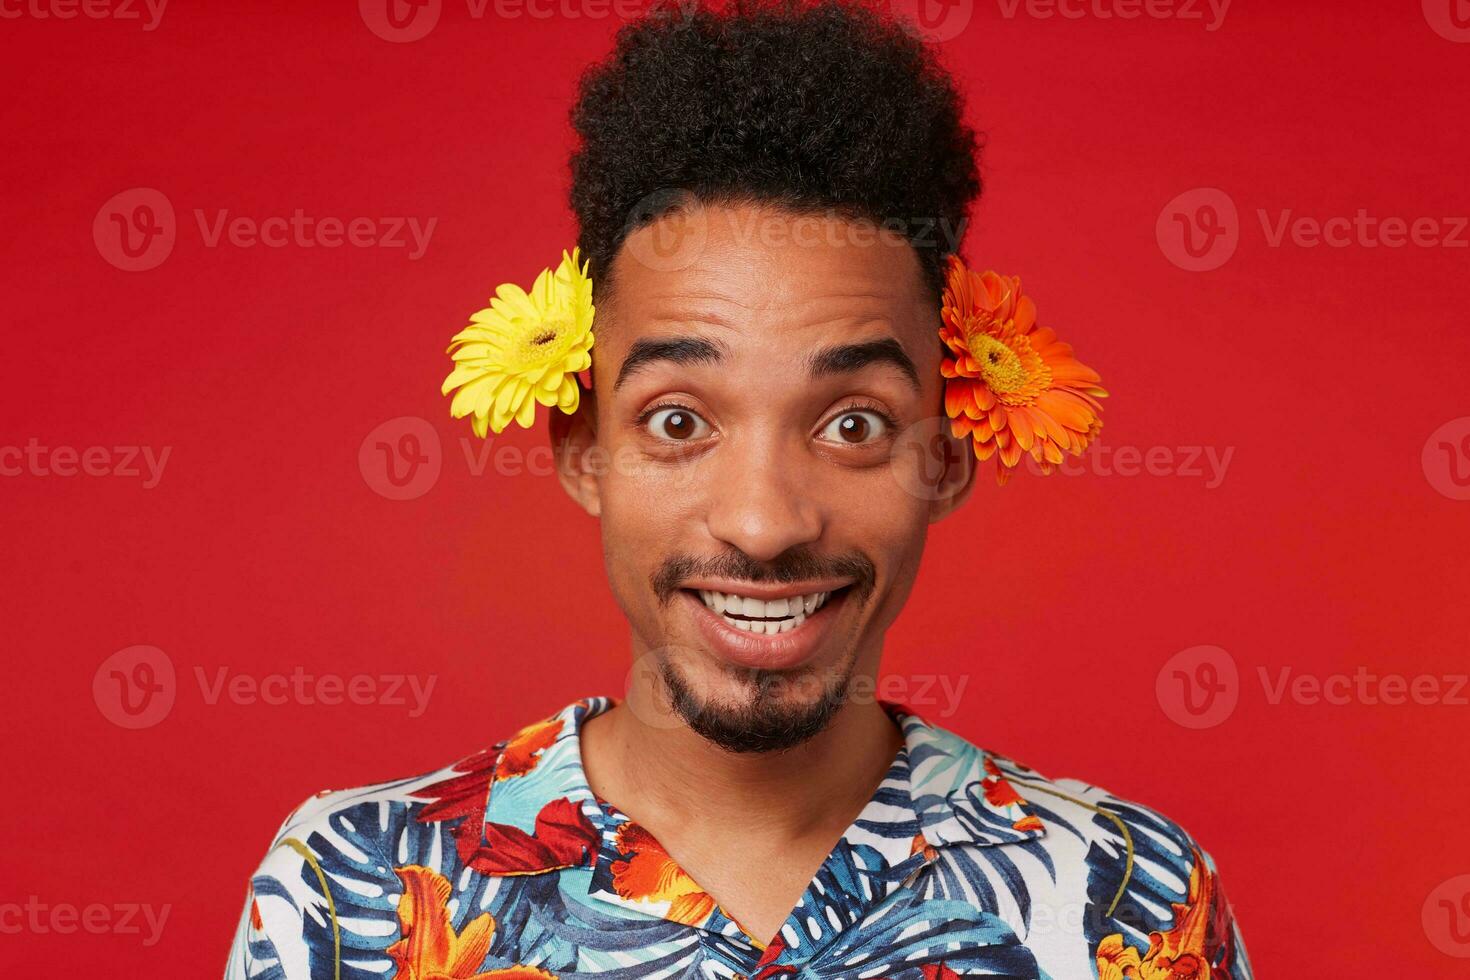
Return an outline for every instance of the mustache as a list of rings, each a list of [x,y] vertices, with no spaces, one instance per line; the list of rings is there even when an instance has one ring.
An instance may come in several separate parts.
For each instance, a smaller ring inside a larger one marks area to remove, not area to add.
[[[876,566],[865,554],[856,551],[837,556],[822,556],[806,548],[792,548],[768,562],[757,561],[737,550],[705,558],[683,555],[672,556],[664,561],[651,577],[651,583],[661,605],[667,605],[682,587],[683,583],[695,577],[718,577],[760,583],[770,582],[785,583],[827,578],[849,578],[853,580],[852,589],[862,600],[872,593],[876,580]]]

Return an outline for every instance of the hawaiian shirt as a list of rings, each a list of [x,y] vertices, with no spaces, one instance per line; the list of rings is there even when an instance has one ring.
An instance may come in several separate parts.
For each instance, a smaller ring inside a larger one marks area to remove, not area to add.
[[[605,980],[672,978],[941,980],[972,976],[1125,980],[1250,980],[1249,964],[1213,863],[1182,829],[1158,814],[1074,780],[1050,781],[893,705],[886,706],[903,731],[903,744],[879,788],[836,845],[775,937],[749,935],[645,830],[590,790],[581,762],[579,726],[616,702],[587,698],[442,771],[373,786],[318,794],[291,814],[254,877],[226,972],[226,980],[490,980],[529,980],[594,975]],[[779,855],[752,855],[751,874]]]

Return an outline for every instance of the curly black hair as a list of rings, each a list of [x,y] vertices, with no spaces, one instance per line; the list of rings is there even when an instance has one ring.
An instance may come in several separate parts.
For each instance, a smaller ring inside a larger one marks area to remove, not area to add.
[[[571,159],[571,203],[580,225],[579,244],[598,283],[627,235],[691,196],[703,204],[770,203],[798,213],[828,212],[869,221],[900,231],[914,246],[928,283],[939,296],[946,256],[957,248],[972,203],[981,191],[978,163],[981,140],[963,120],[963,101],[932,49],[887,15],[844,0],[735,0],[724,6],[676,0],[621,28],[611,55],[586,71],[570,118],[581,143]]]

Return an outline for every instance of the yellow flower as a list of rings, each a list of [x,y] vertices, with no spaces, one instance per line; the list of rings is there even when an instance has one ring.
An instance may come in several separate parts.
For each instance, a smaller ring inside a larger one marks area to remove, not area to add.
[[[512,419],[527,429],[534,423],[536,403],[558,406],[563,412],[573,413],[579,405],[579,389],[575,374],[590,367],[595,307],[586,263],[578,264],[578,250],[574,248],[555,270],[542,270],[529,293],[514,284],[499,285],[489,307],[471,315],[471,324],[454,337],[448,350],[456,365],[442,385],[442,394],[456,389],[450,413],[456,419],[471,415],[473,431],[483,439],[488,431],[502,432]]]

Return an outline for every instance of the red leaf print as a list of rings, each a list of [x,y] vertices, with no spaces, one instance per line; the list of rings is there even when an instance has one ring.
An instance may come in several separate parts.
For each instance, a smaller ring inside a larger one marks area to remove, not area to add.
[[[595,853],[601,837],[577,804],[563,798],[548,802],[537,815],[534,832],[529,834],[511,825],[488,823],[484,825],[484,843],[473,849],[467,861],[470,867],[483,874],[509,875],[539,872],[581,865],[588,862]]]

